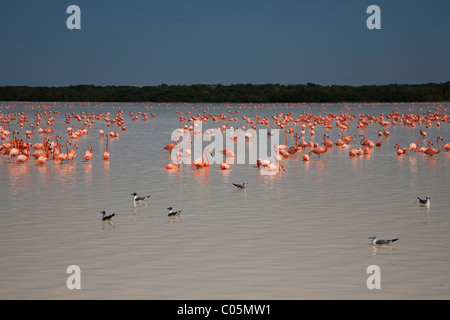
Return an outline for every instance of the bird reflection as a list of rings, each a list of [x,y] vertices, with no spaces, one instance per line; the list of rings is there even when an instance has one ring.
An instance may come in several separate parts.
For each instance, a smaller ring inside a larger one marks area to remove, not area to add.
[[[220,170],[220,172],[219,172],[221,176],[229,176],[231,171],[229,170]]]
[[[387,246],[384,245],[380,246],[372,246],[372,247],[371,251],[372,255],[392,255],[393,253],[394,248],[391,246]]]
[[[426,211],[427,217],[430,217],[430,204],[429,202],[426,204],[421,204],[419,205],[420,209],[421,214],[422,213],[425,213]]]
[[[92,175],[92,163],[90,162],[85,162],[83,163],[84,171],[87,175]]]
[[[146,207],[149,205],[144,201],[140,201],[142,202],[135,202],[133,203],[133,207],[134,207],[136,211],[138,207]]]
[[[108,220],[106,221],[102,221],[102,230],[109,230],[107,229],[111,230],[115,229],[115,225],[113,221],[112,220]],[[110,226],[112,228],[110,228],[106,226]]]
[[[49,167],[46,165],[36,165],[35,167],[37,172],[39,173],[41,177],[45,178],[45,182],[47,186],[48,185],[50,184],[50,180]]]
[[[23,186],[25,182],[26,183],[30,183],[30,173],[29,166],[27,165],[17,165],[13,163],[13,164],[7,166],[9,173],[10,178],[10,182],[9,187],[13,190],[18,190],[18,186]]]
[[[181,222],[180,216],[178,215],[176,216],[169,216],[168,219],[168,223],[172,223]]]
[[[193,177],[197,177],[204,176],[209,179],[209,169],[194,169],[196,170],[191,170],[191,172]]]
[[[105,226],[108,225],[110,225],[114,230],[115,226],[113,222],[113,219],[116,214],[114,213],[110,215],[106,215],[106,213],[104,210],[99,212],[102,214],[102,229],[105,230]]]
[[[138,210],[140,210],[146,207],[148,207],[148,204],[145,202],[135,202],[137,203],[133,203],[132,208],[133,212],[138,212]]]
[[[105,177],[109,182],[109,160],[104,160],[104,171]]]

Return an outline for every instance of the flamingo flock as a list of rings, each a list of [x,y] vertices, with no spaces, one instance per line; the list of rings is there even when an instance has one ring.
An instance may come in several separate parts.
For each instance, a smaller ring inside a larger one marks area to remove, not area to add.
[[[281,173],[287,169],[287,164],[293,159],[302,162],[316,161],[315,159],[330,159],[335,152],[330,153],[334,146],[341,150],[348,149],[349,158],[374,154],[375,147],[380,148],[385,144],[390,144],[395,150],[397,156],[412,155],[416,153],[429,157],[435,157],[443,151],[450,151],[450,144],[440,145],[445,140],[441,135],[428,140],[429,133],[424,130],[449,122],[445,107],[439,106],[434,111],[428,110],[422,113],[414,113],[410,107],[407,113],[392,112],[375,116],[367,114],[352,114],[341,109],[336,115],[322,108],[316,113],[309,113],[304,110],[295,114],[292,110],[288,112],[279,112],[271,116],[249,115],[241,115],[239,110],[229,110],[225,113],[208,113],[206,108],[201,112],[194,112],[199,107],[192,107],[191,111],[175,111],[181,124],[177,132],[199,135],[210,136],[216,131],[224,132],[229,129],[231,141],[237,142],[241,135],[246,143],[251,143],[258,133],[258,129],[269,128],[268,136],[273,136],[273,129],[279,129],[284,136],[283,144],[272,146],[275,154],[274,161],[258,158],[256,162],[256,168],[263,168]],[[119,131],[126,132],[125,122],[126,117],[120,108],[114,116],[111,112],[90,113],[83,110],[77,112],[73,111],[62,114],[60,110],[53,110],[46,105],[37,107],[27,107],[37,111],[34,119],[22,111],[4,113],[9,107],[0,109],[0,134],[2,141],[0,148],[0,154],[11,162],[19,164],[29,163],[32,157],[35,165],[46,165],[50,160],[59,164],[72,163],[77,159],[78,141],[89,135],[93,126],[103,122],[103,128],[98,129],[98,136],[102,145],[99,158],[108,161],[114,155],[110,153],[111,140],[119,138]],[[176,163],[172,162],[163,166],[166,170],[181,170],[183,159],[191,156],[191,141],[189,137],[188,148],[175,139],[161,148],[165,152],[176,151]],[[402,146],[395,141],[394,134],[397,125],[401,125],[415,133],[414,138],[407,146]],[[234,149],[214,150],[223,156],[224,161],[216,166],[220,170],[231,170],[236,156]],[[204,149],[201,156],[189,163],[198,170],[208,170],[211,166],[209,157],[213,154],[211,150]],[[90,144],[83,150],[81,161],[89,162],[96,159],[97,148]],[[146,112],[129,112],[130,121],[149,121]],[[323,142],[314,140],[319,129],[323,130]],[[202,131],[197,127],[199,122],[212,127]],[[60,131],[61,124],[56,120],[64,116],[65,129]],[[344,133],[352,129],[357,133],[349,136]],[[358,134],[361,140],[357,143],[353,140]],[[241,109],[257,108],[243,105]],[[369,134],[371,126],[376,134]],[[152,119],[157,116],[151,112]],[[388,127],[394,128],[389,133]],[[335,135],[336,139],[329,138]]]
[[[211,135],[211,130],[223,131],[227,129],[231,132],[231,139],[237,141],[240,132],[244,132],[248,126],[252,130],[252,134],[244,133],[247,139],[254,137],[257,127],[262,128],[268,126],[280,129],[284,136],[284,144],[274,145],[274,149],[276,154],[274,163],[267,159],[257,158],[257,168],[270,168],[279,172],[287,169],[281,162],[288,161],[292,157],[299,158],[304,162],[312,161],[312,154],[316,154],[318,159],[324,154],[335,146],[341,149],[349,149],[348,154],[350,158],[361,156],[370,156],[376,148],[381,149],[383,143],[388,143],[394,139],[391,132],[387,128],[402,125],[413,130],[418,126],[429,128],[433,125],[440,127],[441,123],[449,123],[448,116],[444,107],[435,107],[435,112],[427,111],[422,114],[412,113],[412,108],[408,108],[408,113],[392,112],[388,114],[381,113],[377,116],[345,113],[341,110],[339,114],[324,112],[325,116],[308,113],[304,111],[297,116],[291,111],[287,113],[279,113],[270,117],[255,116],[253,120],[250,116],[242,116],[242,124],[238,126],[239,118],[233,115],[240,110],[228,110],[228,115],[224,113],[214,114],[206,114],[206,110],[195,115],[188,111],[184,114],[181,110],[176,112],[180,122],[187,122],[178,129],[180,133],[187,133]],[[406,147],[400,146],[399,143],[391,142],[396,154],[400,156],[418,152],[423,155],[433,157],[441,152],[439,141],[444,141],[440,135],[436,139],[438,150],[432,147],[433,141],[424,141],[419,144],[419,135],[424,138],[428,135],[422,128],[418,128],[416,139]],[[339,129],[338,137],[335,141],[330,139],[330,133],[323,133],[323,142],[306,141],[307,129],[312,139],[320,126],[326,131],[332,132],[334,128]],[[220,170],[231,170],[233,161],[229,162],[229,158],[235,158],[234,150],[225,149],[217,151],[224,155],[224,162],[217,165]],[[194,161],[191,166],[201,169],[210,167],[208,157],[209,150],[204,151],[205,156]],[[223,124],[211,129],[201,131],[196,128],[196,122],[201,121],[205,124],[211,120],[215,122],[223,121]],[[361,139],[358,146],[350,147],[357,134],[344,136],[344,132],[349,130],[354,123],[358,131],[363,130],[359,135]],[[372,137],[367,136],[367,132],[371,126],[376,126],[377,133]],[[162,148],[169,151],[177,147],[176,144],[171,143]],[[441,150],[450,151],[450,144],[446,143]],[[293,137],[294,143],[290,145],[288,137]],[[273,130],[266,134],[272,136]],[[178,161],[177,170],[181,167]],[[427,146],[420,146],[423,142]],[[234,122],[236,126],[230,126]],[[177,160],[182,158],[181,154]]]
[[[65,124],[69,126],[62,133],[55,133],[55,116],[60,114],[59,110],[50,111],[48,106],[39,106],[38,108],[44,110],[42,113],[35,113],[35,118],[34,123],[29,124],[30,129],[23,132],[25,139],[21,139],[17,136],[20,134],[19,130],[11,130],[11,126],[13,126],[17,123],[22,131],[25,124],[32,121],[24,111],[5,114],[0,110],[0,134],[3,143],[0,146],[0,153],[3,157],[7,156],[11,162],[22,163],[27,163],[30,157],[35,159],[34,165],[45,165],[50,160],[61,164],[73,162],[77,155],[78,144],[74,142],[81,139],[89,134],[89,129],[93,126],[96,121],[104,120],[107,128],[116,123],[118,129],[114,130],[107,133],[106,145],[106,149],[103,153],[104,162],[110,160],[109,139],[114,139],[119,137],[117,130],[125,131],[123,111],[119,110],[113,119],[110,112],[94,114],[81,111],[79,114],[74,112],[65,114]],[[83,155],[82,159],[87,162],[92,160],[94,156],[93,151],[93,146],[90,145]],[[60,140],[63,134],[67,135],[67,139],[65,140],[65,149],[61,149],[64,145]],[[105,131],[100,128],[99,133],[101,139],[105,136]],[[147,117],[145,113],[138,113],[142,116],[142,120],[146,121]],[[77,121],[82,124],[76,131],[74,128]],[[33,143],[31,141],[32,137],[37,140]],[[11,134],[12,139],[8,138]],[[33,130],[37,127],[37,131]]]

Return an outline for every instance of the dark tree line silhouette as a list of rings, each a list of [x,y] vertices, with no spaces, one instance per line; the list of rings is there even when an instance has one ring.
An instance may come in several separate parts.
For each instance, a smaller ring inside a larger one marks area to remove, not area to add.
[[[89,101],[100,102],[212,102],[239,103],[253,102],[257,103],[296,102],[407,102],[450,101],[450,81],[443,83],[432,83],[415,85],[403,84],[354,86],[335,85],[323,86],[310,83],[303,85],[287,85],[271,84],[255,85],[251,84],[213,85],[204,84],[190,85],[166,85],[137,87],[131,86],[105,86],[83,85],[60,87],[0,86],[0,101],[40,101],[85,102]]]

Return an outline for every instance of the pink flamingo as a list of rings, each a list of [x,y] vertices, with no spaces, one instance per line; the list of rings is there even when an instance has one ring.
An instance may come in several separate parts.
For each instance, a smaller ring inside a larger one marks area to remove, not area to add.
[[[427,133],[421,129],[420,130],[420,134],[424,137],[422,138],[426,138],[427,137]]]
[[[18,163],[22,163],[26,162],[29,158],[30,157],[29,152],[27,155],[21,154],[17,156],[16,162]]]
[[[352,139],[356,136],[354,135],[352,136],[348,136],[344,138],[344,143],[347,144],[348,144],[354,140]]]
[[[49,157],[49,147],[50,146],[46,145],[46,154],[40,156],[35,162],[35,164],[43,165],[44,164],[48,161]]]
[[[76,152],[75,148],[78,148],[77,144],[74,143],[72,148],[69,152],[68,155],[67,160],[74,160],[74,159],[76,156]]]
[[[180,151],[178,151],[177,154],[177,164],[174,164],[173,162],[165,166],[164,167],[169,170],[172,169],[176,169],[180,168],[180,165],[179,160],[183,155],[184,154]],[[179,145],[177,141],[175,141],[176,145],[177,146],[173,149],[178,148],[179,148]]]
[[[443,146],[443,149],[447,151],[450,151],[450,143],[447,143],[447,144]]]
[[[33,135],[34,133],[34,125],[32,124],[30,124],[31,129],[32,128],[31,132],[30,130],[25,131],[24,134],[27,135]]]
[[[283,150],[287,148],[288,143],[288,139],[287,136],[288,130],[285,130],[286,145],[279,145],[278,148],[279,150]]]
[[[53,151],[52,159],[56,159],[59,155],[61,152],[61,145],[57,139],[62,137],[59,135],[57,135],[55,139],[56,140],[56,144],[55,142],[51,142],[51,145],[53,149],[52,151]]]
[[[16,163],[23,163],[27,161],[29,159],[30,155],[29,150],[30,148],[28,140],[28,135],[26,135],[26,142],[27,140],[26,146],[24,150],[25,154],[21,154],[17,156]]]
[[[428,148],[426,147],[422,147],[416,150],[419,151],[417,152],[423,153],[429,148],[431,148],[430,144],[433,144],[432,141],[428,141]]]
[[[414,142],[416,143],[410,143],[409,151],[412,152],[410,151],[415,151],[416,153],[417,149],[417,145],[418,141]]]
[[[86,151],[83,157],[83,159],[85,159],[87,161],[92,160],[93,157],[92,148],[93,150],[92,145],[90,145],[90,149]]]
[[[191,166],[191,167],[196,166],[197,168],[198,169],[211,166],[209,164],[209,159],[207,155],[207,151],[208,152],[211,154],[211,152],[207,147],[204,152],[208,162],[205,161],[204,158],[199,158],[194,161]]]
[[[110,154],[108,148],[109,136],[107,136],[106,148],[106,152],[105,150],[103,154],[103,159],[106,160],[108,160],[110,156]]]
[[[369,144],[373,141],[366,139],[365,140],[365,135],[363,134],[359,136],[363,137],[362,138],[360,142],[361,145],[364,146],[369,146]]]
[[[223,170],[230,170],[231,168],[230,164],[229,164],[225,162],[225,163],[219,165],[219,168]]]
[[[339,134],[339,138],[340,136],[342,139],[340,139],[338,139],[335,143],[336,146],[342,146],[344,143],[344,141],[342,140],[343,139],[343,133],[341,131]]]
[[[401,155],[404,154],[403,150],[401,149],[399,144],[397,142],[394,146],[394,149],[397,145],[397,151],[396,149],[397,155]]]
[[[63,162],[63,161],[67,160],[69,152],[68,149],[68,143],[71,141],[67,140],[66,141],[66,153],[61,153],[63,152],[59,153],[59,154],[56,160],[59,161]]]
[[[207,163],[203,163],[203,167],[209,167],[210,165],[210,164],[207,152],[211,155],[212,155],[212,153],[207,147],[204,152],[205,156],[207,160]]]
[[[174,140],[172,141],[175,143],[170,143],[165,146],[162,150],[165,150],[172,151],[172,149],[174,149],[176,145],[176,141]]]
[[[315,149],[310,150],[308,155],[309,155],[310,157],[311,153],[315,153],[319,156],[317,157],[320,158],[320,154],[325,153],[328,149],[328,145],[326,143],[326,138],[329,136],[326,134],[324,134],[324,139],[325,149],[319,146],[314,148]]]
[[[224,149],[220,151],[219,152],[223,154],[227,157],[235,157],[235,153],[232,151],[228,149]]]
[[[20,151],[17,147],[16,139],[14,135],[15,133],[19,133],[19,132],[14,130],[12,134],[13,136],[13,148],[10,150],[9,155],[10,160],[12,161],[12,158],[14,158],[18,156],[20,152]]]
[[[440,136],[438,136],[437,139],[437,144],[439,149],[437,151],[436,149],[431,147],[427,149],[424,153],[425,154],[426,154],[432,157],[433,155],[438,154],[439,154],[441,150],[441,146],[439,144],[439,140],[443,141],[443,138]]]

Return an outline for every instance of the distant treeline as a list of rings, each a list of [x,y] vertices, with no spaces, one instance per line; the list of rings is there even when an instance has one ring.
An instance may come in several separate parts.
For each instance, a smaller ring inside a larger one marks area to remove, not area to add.
[[[356,86],[345,86],[341,85],[323,86],[310,83],[303,85],[290,85],[268,84],[261,85],[243,84],[223,85],[219,84],[213,85],[200,84],[196,85],[166,85],[137,87],[129,86],[105,86],[83,85],[57,87],[0,86],[0,101],[51,101],[74,102],[186,102],[207,102],[244,103],[248,102],[263,103],[270,103],[283,102],[288,103],[303,102],[423,102],[450,101],[450,81],[445,83],[432,83],[416,85],[400,84]]]

